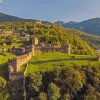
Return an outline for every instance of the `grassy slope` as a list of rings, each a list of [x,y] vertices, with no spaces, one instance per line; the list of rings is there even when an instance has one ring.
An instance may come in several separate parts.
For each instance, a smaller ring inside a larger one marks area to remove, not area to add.
[[[49,52],[51,53],[45,53],[38,56],[33,57],[30,61],[43,60],[55,59],[66,58],[70,58],[74,56],[76,58],[93,58],[95,56],[87,55],[77,55],[64,53],[54,52],[56,53]]]
[[[55,68],[67,67],[72,66],[77,66],[81,67],[86,65],[87,66],[98,66],[99,67],[100,66],[100,62],[96,61],[92,61],[86,60],[85,61],[79,60],[70,60],[68,61],[51,62],[38,64],[28,64],[27,71],[26,69],[26,74],[27,74],[39,71],[49,71],[54,69]],[[94,56],[86,55],[72,55],[74,54],[70,55],[62,53],[46,53],[41,55],[40,55],[32,58],[30,61],[33,61],[45,59],[50,59],[65,58],[69,58],[73,56],[75,56],[77,58],[94,58]],[[25,66],[24,66],[21,67],[23,71],[25,68]]]

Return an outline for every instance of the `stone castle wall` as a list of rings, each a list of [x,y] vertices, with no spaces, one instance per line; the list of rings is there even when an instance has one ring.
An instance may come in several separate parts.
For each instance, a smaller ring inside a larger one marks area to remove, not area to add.
[[[10,80],[14,80],[13,79],[13,75],[15,75],[15,74],[20,72],[20,66],[27,62],[29,60],[34,56],[38,55],[42,53],[53,52],[57,52],[70,53],[70,49],[69,46],[63,47],[61,47],[57,48],[59,47],[55,47],[45,46],[46,47],[39,46],[39,42],[37,38],[35,38],[32,40],[32,44],[33,45],[29,46],[28,50],[26,47],[26,54],[19,56],[16,58],[12,58],[8,60],[9,78]],[[20,80],[20,75],[18,76],[19,78]],[[14,79],[18,79],[16,78],[14,78]]]
[[[28,53],[23,55],[16,58],[12,58],[8,60],[8,66],[10,74],[12,72],[20,72],[20,66],[27,62],[28,60],[32,58],[32,52],[28,52]]]
[[[45,47],[41,48],[43,47],[38,47],[32,46],[31,49],[31,51],[26,53],[26,54],[19,56],[16,58],[12,58],[8,60],[8,64],[9,72],[20,72],[20,66],[27,62],[28,60],[32,58],[32,56],[34,56],[38,55],[42,53],[53,52],[61,52],[68,53],[68,48],[66,47],[57,48],[49,47]]]
[[[68,53],[68,51],[67,47],[54,48],[52,47],[36,47],[34,48],[35,50],[34,52],[35,54],[36,55],[43,53],[52,52],[57,52]]]

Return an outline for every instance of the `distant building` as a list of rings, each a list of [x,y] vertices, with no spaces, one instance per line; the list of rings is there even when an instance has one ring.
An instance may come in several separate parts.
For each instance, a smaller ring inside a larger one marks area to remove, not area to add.
[[[21,36],[23,43],[25,41],[29,41],[30,39],[30,35],[28,34],[23,35],[25,36]]]
[[[36,21],[37,24],[41,24],[43,22],[40,21]]]
[[[4,30],[3,33],[8,36],[14,33],[13,32],[12,30],[7,31],[9,30]]]

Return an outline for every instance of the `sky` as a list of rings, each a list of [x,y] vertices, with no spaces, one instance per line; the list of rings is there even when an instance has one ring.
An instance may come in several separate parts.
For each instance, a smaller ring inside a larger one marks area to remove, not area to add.
[[[34,19],[45,21],[52,21],[50,22],[59,21],[63,21],[65,22],[74,21],[78,22],[84,20],[97,17],[100,17],[100,0],[0,0],[0,12],[6,13],[7,14],[12,15],[23,18]]]

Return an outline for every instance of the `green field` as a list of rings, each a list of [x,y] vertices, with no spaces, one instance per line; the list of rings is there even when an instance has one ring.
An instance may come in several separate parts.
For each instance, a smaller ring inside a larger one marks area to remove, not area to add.
[[[96,61],[84,60],[69,60],[67,61],[50,62],[45,62],[33,64],[29,63],[26,65],[21,66],[21,69],[23,72],[24,70],[26,75],[30,73],[41,71],[50,71],[56,68],[61,68],[75,66],[81,67],[84,66],[89,66],[87,67],[91,66],[91,67],[95,66],[99,67],[100,66],[100,62]],[[90,58],[95,58],[95,56],[87,55],[76,55],[72,54],[70,55],[63,53],[46,53],[42,54],[38,56],[33,57],[29,62],[39,61],[44,60],[56,59],[67,58],[73,58],[71,57],[78,58],[86,58],[90,59],[88,58],[92,59]],[[26,71],[25,69],[26,67]]]
[[[72,57],[77,58],[94,58],[96,56],[86,55],[77,55],[73,54],[61,53],[57,52],[53,53],[52,52],[50,53],[46,53],[33,57],[30,61],[44,60],[56,59],[67,58],[74,58]]]

